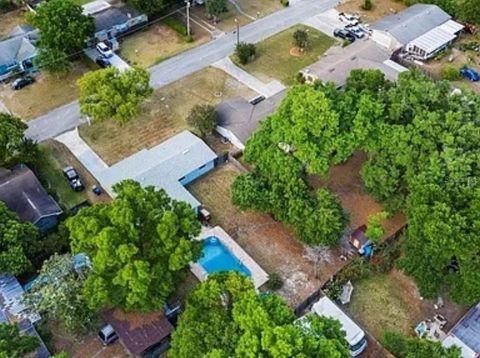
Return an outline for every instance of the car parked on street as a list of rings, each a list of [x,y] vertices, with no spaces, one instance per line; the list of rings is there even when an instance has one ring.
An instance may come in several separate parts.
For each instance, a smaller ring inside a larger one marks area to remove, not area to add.
[[[96,64],[100,66],[102,68],[106,68],[111,66],[111,64],[109,60],[103,57],[100,56],[95,59]]]
[[[333,33],[334,36],[346,40],[350,40],[348,41],[354,42],[356,38],[352,33],[347,30],[343,29],[335,29]]]
[[[480,80],[480,76],[478,72],[475,70],[471,68],[463,68],[459,70],[461,75],[462,76],[469,80],[473,82],[479,81]]]
[[[78,173],[73,167],[69,166],[70,167],[65,167],[63,170],[64,175],[67,179],[71,188],[75,191],[82,191],[84,188],[83,184],[80,179],[80,177]]]
[[[103,42],[99,42],[96,46],[97,51],[104,57],[106,58],[110,58],[114,56],[114,54],[112,50]]]
[[[25,76],[20,78],[19,78],[14,81],[11,86],[13,90],[19,90],[35,82],[34,78],[30,76]]]

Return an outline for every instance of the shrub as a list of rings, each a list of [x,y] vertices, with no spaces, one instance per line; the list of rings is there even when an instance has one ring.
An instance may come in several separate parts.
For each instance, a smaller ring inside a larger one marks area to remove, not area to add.
[[[269,280],[267,283],[267,288],[270,290],[275,291],[281,289],[283,286],[283,280],[280,275],[276,272],[272,272],[269,276]]]
[[[441,77],[446,80],[453,81],[459,79],[460,75],[459,70],[455,67],[451,65],[446,65],[442,67],[441,72]]]
[[[296,77],[296,82],[300,84],[304,84],[306,81],[306,80],[304,76],[301,72],[297,72]]]
[[[235,50],[235,54],[240,64],[244,65],[250,62],[255,58],[256,52],[256,47],[254,44],[242,42],[237,45]]]
[[[289,0],[280,0],[280,2],[284,7],[288,7],[289,5]]]
[[[207,104],[201,105],[195,105],[191,110],[186,120],[187,123],[198,130],[201,134],[204,137],[212,133],[215,128],[217,124],[217,115],[215,107],[211,105]]]
[[[308,32],[305,30],[301,29],[294,31],[293,37],[295,46],[296,46],[301,49],[307,49],[309,46],[309,41]]]
[[[360,7],[364,10],[368,11],[372,9],[373,7],[372,1],[370,0],[364,0],[364,4]]]
[[[171,16],[168,17],[164,19],[164,23],[169,27],[178,33],[183,36],[187,36],[187,29],[185,25],[179,20]]]

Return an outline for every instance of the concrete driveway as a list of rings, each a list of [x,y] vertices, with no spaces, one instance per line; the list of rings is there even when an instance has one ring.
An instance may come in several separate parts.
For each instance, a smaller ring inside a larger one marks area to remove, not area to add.
[[[338,11],[334,9],[330,9],[326,11],[312,17],[304,21],[303,24],[307,25],[316,29],[332,37],[333,37],[333,31],[338,28],[343,28],[345,25],[345,23],[341,21],[338,16]]]
[[[111,65],[115,67],[121,71],[125,71],[126,70],[131,69],[131,66],[127,63],[120,57],[116,54],[114,54],[114,56],[108,59],[111,64]],[[91,60],[95,62],[96,58],[100,56],[96,49],[92,48],[87,49],[83,51]]]

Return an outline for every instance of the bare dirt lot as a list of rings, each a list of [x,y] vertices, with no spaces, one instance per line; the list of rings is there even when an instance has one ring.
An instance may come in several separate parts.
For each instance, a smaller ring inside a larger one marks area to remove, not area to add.
[[[206,206],[211,213],[214,225],[219,225],[228,232],[259,265],[269,273],[276,272],[280,274],[284,281],[284,286],[279,292],[293,308],[305,299],[322,285],[335,272],[346,263],[340,260],[340,249],[323,249],[315,254],[312,249],[307,249],[301,242],[297,240],[289,229],[269,216],[256,213],[250,211],[242,212],[231,203],[230,196],[230,187],[236,177],[242,172],[230,163],[216,169],[201,179],[189,186],[189,191]],[[315,261],[320,257],[322,258],[316,266]]]
[[[365,153],[357,152],[343,164],[331,168],[327,178],[322,178],[318,176],[314,176],[310,179],[310,183],[315,189],[325,185],[331,191],[337,195],[343,207],[349,215],[350,227],[354,229],[361,225],[366,224],[369,216],[383,210],[382,205],[376,201],[364,190],[360,173],[363,162],[367,159]],[[398,213],[384,222],[385,233],[385,237],[388,237],[396,232],[405,225],[406,219],[403,214]]]
[[[406,6],[404,2],[400,0],[372,0],[373,9],[369,11],[364,10],[360,7],[364,4],[364,0],[350,0],[336,7],[339,12],[343,12],[359,14],[363,22],[371,23],[383,17],[394,14],[406,8]]]
[[[25,11],[21,9],[17,9],[0,15],[0,39],[6,37],[12,30],[16,26],[25,23],[24,15]]]
[[[249,89],[222,71],[214,68],[207,68],[184,78],[174,83],[157,90],[151,98],[147,100],[139,117],[123,125],[118,124],[111,120],[107,120],[80,127],[80,135],[107,164],[111,165],[144,148],[148,148],[158,144],[175,134],[185,129],[190,129],[185,120],[191,108],[196,104],[210,103],[215,104],[222,100],[238,96],[250,99],[255,94]]]

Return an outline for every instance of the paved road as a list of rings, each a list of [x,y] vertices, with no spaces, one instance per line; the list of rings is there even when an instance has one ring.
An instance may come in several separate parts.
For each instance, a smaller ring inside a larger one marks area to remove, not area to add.
[[[188,75],[207,67],[232,53],[234,49],[237,34],[228,33],[210,42],[178,55],[150,68],[151,76],[151,84],[154,88],[158,88],[178,80]],[[240,32],[241,41],[256,43],[277,33],[335,6],[340,0],[299,0],[293,5],[241,27]],[[86,121],[81,117],[77,100],[54,110],[29,122],[29,127],[26,133],[27,137],[40,141],[48,139],[70,130]]]

